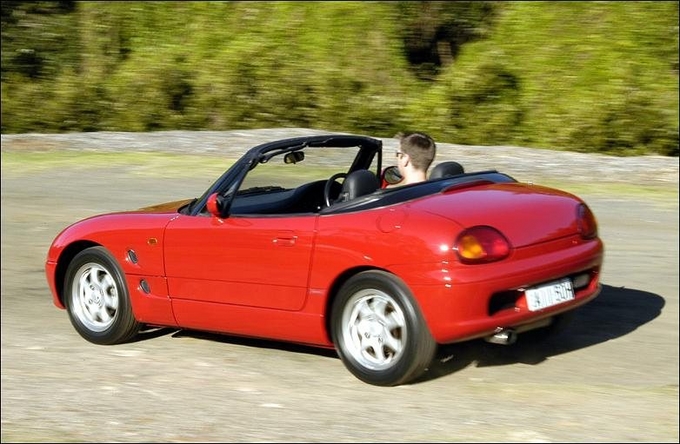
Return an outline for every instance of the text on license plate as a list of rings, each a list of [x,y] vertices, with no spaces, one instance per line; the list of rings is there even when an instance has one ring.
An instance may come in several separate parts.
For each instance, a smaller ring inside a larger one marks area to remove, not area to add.
[[[559,304],[571,300],[575,298],[572,283],[570,279],[562,279],[560,281],[529,289],[525,291],[527,303],[529,310],[534,311]]]

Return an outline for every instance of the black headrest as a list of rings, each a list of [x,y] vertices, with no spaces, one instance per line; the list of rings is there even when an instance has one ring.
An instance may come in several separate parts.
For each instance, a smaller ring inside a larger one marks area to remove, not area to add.
[[[464,168],[460,163],[453,161],[448,161],[440,163],[434,167],[430,175],[430,179],[436,179],[458,175],[464,173]]]
[[[366,194],[372,193],[380,188],[380,183],[376,175],[368,170],[363,169],[361,170],[357,170],[349,174],[345,179],[342,186],[342,190],[339,197],[335,202],[344,202]]]

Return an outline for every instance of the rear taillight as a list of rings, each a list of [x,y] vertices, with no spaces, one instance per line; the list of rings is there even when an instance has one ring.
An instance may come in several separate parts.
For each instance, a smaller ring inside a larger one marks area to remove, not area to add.
[[[509,255],[511,248],[510,244],[506,238],[497,230],[488,226],[476,226],[465,230],[458,236],[454,244],[454,248],[461,262],[468,264],[483,263],[498,261],[503,259]]]
[[[598,233],[597,224],[596,218],[588,206],[582,203],[577,208],[577,223],[579,234],[585,239],[591,239],[597,237]]]

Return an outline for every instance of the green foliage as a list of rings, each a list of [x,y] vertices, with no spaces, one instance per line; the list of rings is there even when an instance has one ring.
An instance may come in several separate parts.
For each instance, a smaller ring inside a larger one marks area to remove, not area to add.
[[[654,106],[650,97],[639,93],[633,93],[618,104],[601,106],[593,109],[587,120],[578,123],[570,135],[570,145],[576,147],[575,151],[592,152],[601,152],[607,154],[616,154],[637,155],[644,154],[648,151],[668,156],[678,156],[678,131],[662,124],[665,119],[661,111]]]
[[[457,57],[464,44],[484,38],[491,30],[497,17],[503,6],[502,3],[485,1],[456,1],[452,2],[442,1],[404,1],[397,4],[399,15],[398,19],[402,29],[400,36],[403,41],[406,56],[417,76],[424,80],[434,80],[443,67],[450,65]]]
[[[8,81],[11,74],[18,74],[26,77],[28,81],[34,82],[44,79],[54,79],[67,66],[77,66],[80,62],[80,55],[77,41],[71,37],[71,33],[77,26],[77,17],[73,12],[75,7],[74,2],[64,1],[37,1],[31,2],[3,1],[1,11],[2,37],[2,51],[0,55],[2,82]]]
[[[487,60],[475,61],[473,66],[460,65],[444,74],[436,86],[429,91],[422,101],[416,102],[408,108],[408,121],[414,122],[416,128],[425,128],[439,140],[454,140],[462,144],[502,144],[517,137],[522,127],[525,112],[522,101],[522,79],[500,58],[491,57]]]
[[[2,132],[130,131],[228,129],[274,127],[306,127],[390,137],[406,128],[423,129],[441,141],[481,145],[510,144],[619,155],[652,154],[678,156],[678,2],[141,2],[9,2],[2,2]]]
[[[677,156],[678,114],[678,2],[508,2],[488,39],[466,45],[458,60],[444,72],[425,97],[426,105],[409,109],[409,117],[421,126],[427,125],[426,108],[436,109],[438,120],[431,132],[440,138],[478,144],[500,143],[622,155],[650,153]],[[475,106],[462,123],[456,118],[469,102],[469,94],[475,95],[489,80],[481,66],[499,66],[518,79],[516,90],[508,89],[502,101],[494,101],[498,106]],[[506,122],[505,136],[483,128],[498,120]],[[479,132],[472,131],[471,125],[481,125]]]

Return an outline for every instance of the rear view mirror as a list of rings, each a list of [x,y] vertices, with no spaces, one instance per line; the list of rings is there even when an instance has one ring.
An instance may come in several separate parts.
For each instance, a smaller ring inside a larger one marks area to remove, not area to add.
[[[404,179],[401,175],[397,166],[389,166],[383,170],[382,176],[383,182],[390,185],[394,185],[399,183]]]
[[[284,163],[289,164],[294,164],[301,161],[305,158],[304,152],[300,151],[294,151],[287,153],[284,157]]]
[[[223,198],[217,193],[212,193],[208,198],[206,204],[207,209],[210,214],[216,217],[221,218],[223,209]]]

